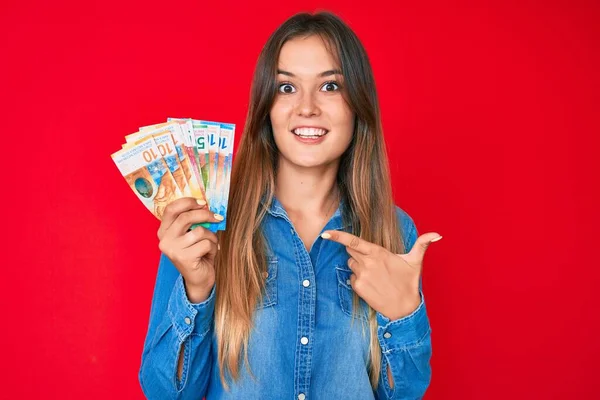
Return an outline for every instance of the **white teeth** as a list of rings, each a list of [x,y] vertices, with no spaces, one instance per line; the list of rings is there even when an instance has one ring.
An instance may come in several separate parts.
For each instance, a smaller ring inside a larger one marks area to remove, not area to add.
[[[299,136],[308,137],[319,137],[324,135],[328,132],[326,130],[317,128],[298,128],[291,131],[295,134]]]

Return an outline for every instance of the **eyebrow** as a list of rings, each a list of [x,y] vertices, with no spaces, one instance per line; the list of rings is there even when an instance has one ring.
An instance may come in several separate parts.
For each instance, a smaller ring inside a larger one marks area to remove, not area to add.
[[[342,73],[340,69],[334,69],[332,70],[328,70],[318,74],[318,77],[324,77],[338,74],[342,76]],[[292,73],[287,71],[277,69],[277,74],[280,74],[292,77],[296,77],[297,76]]]

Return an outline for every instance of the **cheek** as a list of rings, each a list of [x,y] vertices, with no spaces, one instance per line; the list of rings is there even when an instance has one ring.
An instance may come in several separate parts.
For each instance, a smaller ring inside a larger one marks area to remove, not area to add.
[[[340,134],[350,140],[352,136],[354,129],[354,121],[355,117],[354,114],[349,107],[345,102],[340,102],[342,103],[336,104],[335,110],[332,114],[332,123],[337,129]]]
[[[286,131],[288,128],[291,113],[292,109],[292,105],[285,101],[278,99],[274,103],[270,111],[270,116],[271,122],[273,129],[275,135],[280,131]]]

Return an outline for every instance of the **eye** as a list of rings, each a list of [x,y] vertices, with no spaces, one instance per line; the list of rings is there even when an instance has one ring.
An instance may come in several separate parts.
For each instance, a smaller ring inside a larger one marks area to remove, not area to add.
[[[340,88],[337,82],[331,81],[330,82],[326,82],[321,88],[322,91],[336,91],[340,89]]]
[[[281,93],[289,94],[295,92],[295,88],[289,83],[283,83],[279,85],[278,90]]]

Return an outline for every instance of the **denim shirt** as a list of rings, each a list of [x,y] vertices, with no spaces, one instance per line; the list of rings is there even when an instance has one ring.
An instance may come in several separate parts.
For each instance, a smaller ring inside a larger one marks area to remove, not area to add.
[[[419,288],[421,303],[411,314],[392,321],[377,311],[378,341],[383,354],[378,389],[374,392],[368,379],[369,332],[366,303],[361,299],[358,314],[352,322],[352,288],[350,284],[351,271],[347,265],[349,256],[343,245],[317,237],[308,252],[281,203],[274,199],[263,222],[262,229],[269,248],[267,255],[268,267],[265,295],[255,310],[254,325],[249,337],[248,354],[252,377],[242,363],[238,382],[229,381],[231,390],[227,391],[221,385],[213,323],[216,285],[205,302],[193,304],[188,300],[181,275],[166,256],[161,255],[139,375],[139,380],[144,393],[148,399],[260,399],[264,400],[375,399],[420,399],[430,384],[431,331],[420,281]],[[411,249],[418,235],[413,219],[397,206],[396,211],[407,251]],[[350,232],[351,227],[342,224],[341,204],[323,230],[342,230]],[[177,377],[179,351],[185,341],[185,347],[182,378]],[[394,386],[390,386],[387,373],[388,364],[391,369]]]

